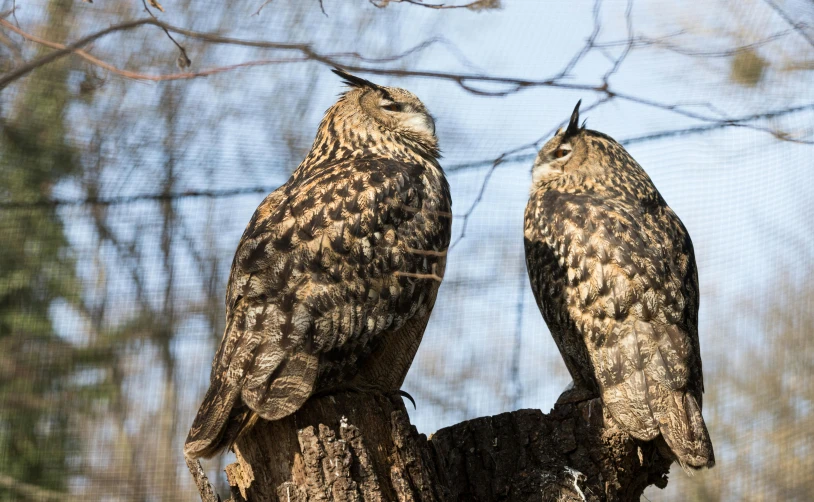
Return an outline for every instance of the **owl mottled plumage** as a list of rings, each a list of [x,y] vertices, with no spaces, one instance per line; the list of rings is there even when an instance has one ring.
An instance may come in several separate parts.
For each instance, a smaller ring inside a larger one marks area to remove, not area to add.
[[[256,210],[241,239],[232,266],[226,297],[226,329],[212,367],[210,386],[189,433],[184,450],[187,457],[210,457],[228,446],[259,417],[274,421],[295,412],[313,393],[345,386],[395,391],[400,387],[414,356],[433,307],[445,266],[451,226],[449,186],[441,170],[433,120],[417,97],[403,89],[383,87],[335,69],[351,87],[325,114],[311,151],[286,183],[267,197]]]
[[[578,127],[578,104],[567,128],[559,131],[541,150],[533,167],[533,184],[525,215],[525,244],[528,273],[538,305],[574,380],[574,387],[560,398],[599,396],[610,415],[627,433],[640,440],[653,440],[661,436],[684,469],[714,466],[713,448],[701,413],[703,382],[698,333],[698,279],[691,237],[678,217],[665,202],[644,170],[619,143],[604,134]]]

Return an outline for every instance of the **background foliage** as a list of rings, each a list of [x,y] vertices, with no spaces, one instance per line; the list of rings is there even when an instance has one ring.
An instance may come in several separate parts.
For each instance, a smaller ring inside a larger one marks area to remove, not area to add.
[[[419,401],[410,419],[425,433],[470,418],[521,408],[549,409],[569,379],[534,303],[523,264],[522,221],[534,153],[580,99],[590,126],[623,141],[689,228],[695,243],[702,289],[701,334],[706,383],[705,410],[719,462],[715,469],[689,478],[676,469],[666,490],[647,491],[648,500],[806,500],[814,490],[814,283],[812,158],[814,135],[814,5],[807,0],[581,2],[487,1],[433,8],[420,0],[225,2],[73,2],[65,0],[4,1],[0,9],[0,500],[194,500],[196,493],[181,459],[181,445],[208,380],[209,364],[223,328],[223,294],[233,251],[249,217],[264,195],[284,182],[308,149],[322,113],[343,89],[328,68],[337,63],[377,82],[412,89],[435,115],[454,200],[454,244],[436,310],[404,388]],[[112,26],[119,27],[70,53],[60,48]],[[215,476],[230,459],[222,457],[205,465]],[[120,25],[139,19],[149,20],[137,27]]]

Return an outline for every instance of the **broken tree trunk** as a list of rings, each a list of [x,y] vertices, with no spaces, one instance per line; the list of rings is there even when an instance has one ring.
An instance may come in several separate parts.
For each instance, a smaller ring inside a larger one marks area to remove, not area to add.
[[[538,410],[523,410],[466,421],[439,431],[428,439],[411,425],[402,400],[371,394],[345,393],[311,399],[296,414],[276,422],[260,422],[236,443],[237,462],[226,467],[233,500],[258,502],[353,501],[601,501],[638,500],[647,485],[666,486],[670,463],[660,454],[654,443],[638,442],[614,427],[606,428],[599,401],[558,405],[547,415]]]

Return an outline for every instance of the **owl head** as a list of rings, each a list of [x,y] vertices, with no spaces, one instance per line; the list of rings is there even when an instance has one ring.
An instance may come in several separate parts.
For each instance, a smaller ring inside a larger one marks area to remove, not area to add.
[[[554,136],[542,148],[537,156],[532,169],[532,191],[552,187],[564,188],[589,182],[601,184],[611,183],[611,177],[616,173],[610,172],[614,166],[622,165],[639,169],[638,165],[619,143],[603,133],[587,129],[579,124],[580,99],[573,111],[567,127],[559,129]]]
[[[342,135],[346,134],[348,142],[394,141],[417,146],[436,153],[438,141],[435,132],[435,121],[419,98],[412,93],[402,88],[381,86],[338,69],[332,71],[340,76],[350,88],[326,114],[326,119],[331,117],[337,133]]]
[[[581,100],[576,104],[567,127],[558,129],[553,138],[546,142],[536,157],[532,170],[532,189],[549,184],[563,176],[568,172],[572,172],[581,166],[586,156],[586,144],[582,137],[585,129],[579,126],[579,108],[581,104]]]

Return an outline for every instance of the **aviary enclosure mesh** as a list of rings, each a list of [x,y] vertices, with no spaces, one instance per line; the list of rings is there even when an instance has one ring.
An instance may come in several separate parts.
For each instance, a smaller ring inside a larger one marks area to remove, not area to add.
[[[649,500],[806,500],[814,490],[814,219],[814,5],[804,0],[580,2],[503,1],[500,9],[435,9],[394,1],[380,9],[365,0],[335,1],[295,1],[255,2],[180,1],[149,9],[163,21],[198,33],[238,39],[305,44],[334,63],[387,71],[358,74],[380,83],[406,87],[418,95],[435,115],[454,202],[454,244],[436,308],[404,387],[419,403],[410,419],[425,434],[466,419],[524,408],[549,409],[570,380],[531,295],[525,270],[521,228],[534,153],[581,99],[588,125],[623,141],[691,231],[698,259],[702,298],[700,331],[706,383],[705,410],[719,465],[690,479],[675,468],[668,489],[645,492]],[[113,32],[84,48],[89,54],[120,69],[151,76],[198,72],[249,62],[256,64],[192,78],[158,81],[130,79],[73,54],[42,66],[0,92],[0,500],[193,500],[197,496],[182,460],[181,445],[208,382],[209,366],[223,327],[225,285],[235,246],[256,205],[284,181],[308,150],[322,113],[344,88],[325,63],[294,49],[254,47],[174,33],[193,65],[178,68],[179,50],[158,26]],[[0,78],[55,50],[24,37],[10,27],[55,43],[70,43],[109,26],[148,16],[142,3],[39,1],[1,3]],[[225,457],[204,464],[222,485]],[[508,77],[526,82],[461,80],[460,75]]]

